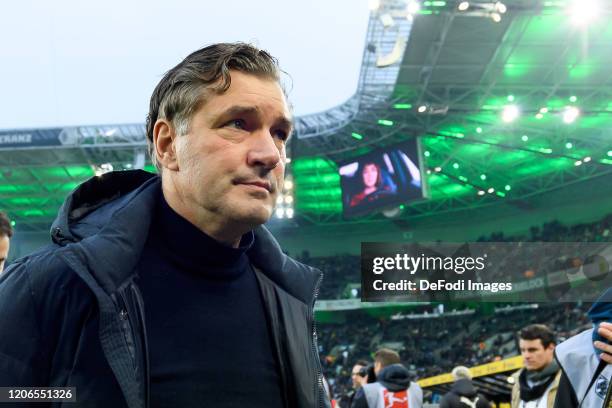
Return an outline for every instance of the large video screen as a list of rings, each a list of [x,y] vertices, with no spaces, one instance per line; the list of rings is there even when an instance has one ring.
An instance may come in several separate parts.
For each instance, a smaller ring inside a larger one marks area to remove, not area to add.
[[[426,194],[423,182],[418,140],[415,138],[399,144],[376,150],[364,155],[340,164],[339,171],[341,182],[344,215],[348,217],[363,215],[413,201],[425,198]]]

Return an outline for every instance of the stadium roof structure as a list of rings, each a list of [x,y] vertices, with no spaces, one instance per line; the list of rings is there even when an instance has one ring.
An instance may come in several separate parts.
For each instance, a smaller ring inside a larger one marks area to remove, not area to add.
[[[378,147],[416,137],[420,139],[431,199],[417,203],[405,203],[400,220],[460,209],[484,207],[509,200],[519,201],[570,184],[600,177],[612,177],[612,42],[612,9],[572,11],[583,17],[595,17],[586,27],[572,24],[571,1],[520,0],[459,2],[452,1],[381,0],[370,16],[357,93],[345,103],[328,111],[296,118],[296,131],[290,146],[293,158],[288,170],[295,183],[295,222],[313,225],[367,221],[384,217],[378,213],[355,221],[343,221],[340,182],[336,163]],[[0,131],[0,209],[6,210],[22,230],[47,230],[66,194],[86,178],[108,171],[135,168],[154,170],[147,159],[144,124],[126,124],[42,129]],[[587,7],[594,2],[576,2]]]
[[[300,213],[317,213],[310,219],[315,223],[333,223],[339,219],[342,208],[336,162],[369,149],[414,137],[420,137],[431,197],[427,202],[406,204],[402,218],[425,216],[442,212],[491,205],[504,200],[524,200],[568,184],[598,177],[612,176],[612,54],[612,4],[597,11],[598,17],[582,28],[573,24],[569,1],[517,1],[503,1],[504,13],[497,13],[498,23],[492,17],[498,2],[424,1],[412,21],[393,91],[385,101],[365,108],[341,131],[313,142],[307,138],[305,145],[294,150],[302,157],[291,163],[296,182],[296,206]],[[369,34],[378,30],[392,32],[394,27],[384,28],[385,14],[392,15],[394,22],[405,20],[405,14],[384,6],[372,13]],[[377,44],[371,35],[365,53],[377,54]],[[391,69],[368,66],[364,57],[364,70],[377,72]],[[593,2],[578,2],[586,7]],[[370,220],[382,217],[372,214]],[[329,187],[321,188],[322,180]]]

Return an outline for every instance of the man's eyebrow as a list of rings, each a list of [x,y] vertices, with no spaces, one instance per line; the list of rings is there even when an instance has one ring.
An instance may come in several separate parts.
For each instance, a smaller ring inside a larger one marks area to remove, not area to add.
[[[233,116],[244,115],[255,115],[259,116],[261,113],[260,109],[255,106],[246,106],[234,105],[223,111],[217,117]]]

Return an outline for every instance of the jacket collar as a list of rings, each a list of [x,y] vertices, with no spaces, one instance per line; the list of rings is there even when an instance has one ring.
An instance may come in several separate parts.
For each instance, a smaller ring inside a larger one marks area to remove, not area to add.
[[[146,240],[157,198],[161,188],[161,179],[156,175],[140,170],[133,170],[108,173],[89,179],[74,190],[63,204],[57,217],[51,228],[52,238],[55,242],[78,254],[82,262],[89,270],[96,282],[109,294],[114,292],[125,282],[133,276]],[[285,255],[271,233],[263,225],[254,229],[255,241],[247,254],[251,262],[274,282],[294,297],[310,306],[314,300],[313,295],[321,273],[315,269],[302,264]]]

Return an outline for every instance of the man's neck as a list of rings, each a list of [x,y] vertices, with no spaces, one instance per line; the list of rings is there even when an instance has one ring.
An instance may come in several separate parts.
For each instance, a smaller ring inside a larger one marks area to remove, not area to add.
[[[168,187],[165,183],[162,183],[162,190],[164,197],[170,208],[201,231],[219,242],[234,248],[239,246],[241,238],[249,230],[244,230],[244,225],[239,225],[229,222],[223,222],[214,214],[207,210],[202,208],[195,208],[189,205],[177,195],[169,191],[172,187]]]

